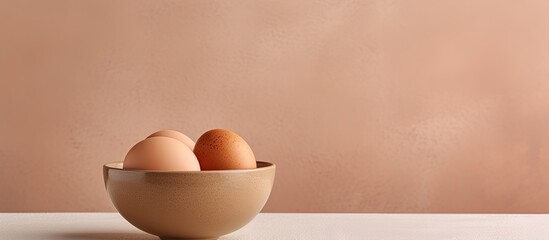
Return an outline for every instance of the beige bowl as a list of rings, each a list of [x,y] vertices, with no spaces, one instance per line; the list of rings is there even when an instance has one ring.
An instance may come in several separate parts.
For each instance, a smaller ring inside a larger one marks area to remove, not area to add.
[[[257,162],[258,169],[184,172],[129,170],[122,169],[122,161],[104,165],[103,170],[106,189],[115,207],[126,220],[139,229],[164,239],[181,238],[215,238],[232,232],[242,227],[248,223],[258,214],[265,204],[270,194],[275,176],[275,165],[267,162]]]

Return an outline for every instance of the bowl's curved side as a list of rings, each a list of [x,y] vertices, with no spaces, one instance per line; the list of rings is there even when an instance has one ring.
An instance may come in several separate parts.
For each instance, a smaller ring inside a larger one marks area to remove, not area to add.
[[[217,237],[234,231],[244,226],[258,214],[265,204],[270,194],[275,179],[275,166],[270,166],[251,171],[234,171],[212,172],[205,174],[178,172],[162,172],[128,171],[114,168],[104,167],[105,186],[114,205],[123,217],[136,227],[146,232],[163,237],[198,238]]]

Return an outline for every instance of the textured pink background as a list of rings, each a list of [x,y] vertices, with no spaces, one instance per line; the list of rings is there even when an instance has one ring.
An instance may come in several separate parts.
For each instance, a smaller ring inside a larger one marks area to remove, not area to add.
[[[0,211],[107,211],[114,210],[104,191],[101,164],[121,160],[132,145],[155,130],[170,128],[181,130],[195,139],[210,128],[228,128],[240,134],[250,143],[258,158],[278,163],[276,184],[265,210],[269,212],[549,212],[549,173],[549,14],[547,1],[524,1],[511,4],[498,1],[132,1],[0,1]]]

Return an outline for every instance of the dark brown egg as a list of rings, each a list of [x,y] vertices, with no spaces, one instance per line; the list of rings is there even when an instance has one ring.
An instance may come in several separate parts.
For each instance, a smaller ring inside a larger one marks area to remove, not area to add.
[[[214,129],[205,133],[197,140],[193,151],[195,154],[200,164],[201,170],[219,170],[242,169],[252,169],[257,167],[254,153],[248,144],[242,137],[231,131],[223,129]]]

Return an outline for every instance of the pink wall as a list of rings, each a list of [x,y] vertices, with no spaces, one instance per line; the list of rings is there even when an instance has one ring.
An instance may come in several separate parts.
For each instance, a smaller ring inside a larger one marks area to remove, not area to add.
[[[258,158],[278,163],[276,186],[264,211],[273,212],[549,212],[549,173],[549,18],[547,1],[527,1],[509,5],[501,1],[266,1],[19,1],[0,0],[0,211],[114,211],[104,189],[101,168],[103,163],[121,160],[132,145],[155,130],[169,128],[181,130],[195,139],[210,128],[229,128],[242,135],[250,143]]]

